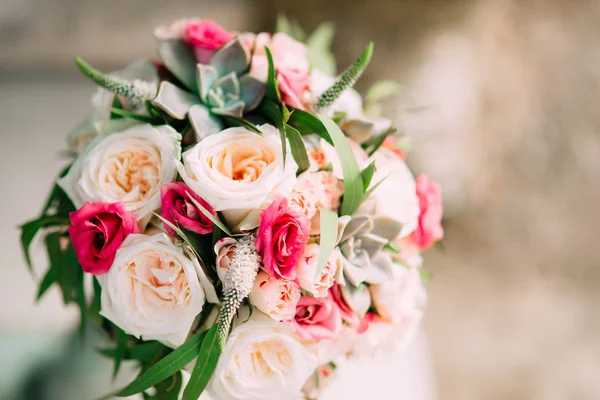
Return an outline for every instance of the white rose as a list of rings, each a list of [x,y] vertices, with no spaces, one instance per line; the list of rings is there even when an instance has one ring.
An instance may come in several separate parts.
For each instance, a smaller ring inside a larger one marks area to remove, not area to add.
[[[247,322],[240,322],[232,331],[208,388],[208,392],[212,398],[222,400],[278,400],[302,398],[300,392],[305,382],[318,366],[316,357],[296,338],[288,325],[274,321],[262,313],[254,312]],[[245,316],[240,316],[239,321],[245,321]]]
[[[335,248],[322,270],[317,275],[317,266],[320,246],[316,243],[312,243],[307,245],[298,265],[297,270],[298,278],[301,288],[316,297],[326,297],[328,294],[328,290],[332,287],[335,282],[335,277],[342,267],[343,260],[339,248]]]
[[[128,333],[144,340],[158,340],[172,347],[176,347],[184,343],[196,318],[201,311],[205,302],[205,294],[200,283],[194,264],[184,255],[183,251],[172,243],[166,234],[162,233],[152,236],[136,234],[129,235],[118,250],[113,264],[107,274],[99,276],[99,281],[102,287],[101,314]]]
[[[297,168],[288,146],[286,160],[284,169],[282,146],[279,133],[276,128],[270,125],[261,125],[262,136],[243,127],[237,127],[226,129],[218,134],[207,137],[183,154],[183,164],[179,164],[179,173],[188,186],[217,210],[223,212],[228,223],[235,230],[247,230],[258,226],[260,207],[268,200],[280,195],[288,195],[296,180],[295,175]]]
[[[403,226],[398,238],[405,237],[416,229],[420,211],[418,198],[416,194],[416,186],[414,177],[406,165],[398,156],[388,149],[381,148],[372,157],[375,161],[376,171],[371,182],[371,186],[381,183],[360,207],[365,211],[376,216],[387,217],[400,222]]]
[[[250,303],[276,321],[288,321],[294,318],[297,304],[301,296],[300,288],[297,283],[283,279],[278,279],[271,277],[268,273],[261,271],[256,277],[253,288],[249,296]]]
[[[161,206],[160,187],[176,179],[177,165],[181,153],[180,134],[168,126],[154,126],[143,124],[109,136],[95,139],[80,155],[66,176],[60,180],[59,184],[78,209],[87,202],[101,201],[108,202],[122,202],[128,210],[134,213],[143,229],[151,217],[153,212]]]

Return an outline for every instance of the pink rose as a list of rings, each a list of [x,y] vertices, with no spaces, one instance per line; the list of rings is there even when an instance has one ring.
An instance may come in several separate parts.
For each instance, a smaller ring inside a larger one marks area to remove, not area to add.
[[[186,24],[184,31],[184,40],[193,47],[198,62],[205,64],[208,62],[211,56],[215,51],[234,38],[234,35],[226,30],[215,22],[207,19],[207,20],[192,21]]]
[[[311,81],[309,72],[310,66],[307,56],[308,52],[306,45],[293,39],[285,33],[275,33],[272,37],[267,33],[261,33],[253,37],[245,33],[244,42],[254,47],[254,53],[251,67],[250,74],[260,80],[266,80],[267,76],[267,61],[264,49],[265,46],[269,47],[273,58],[279,89],[281,93],[283,102],[293,107],[301,109],[306,109],[304,95],[311,85]]]
[[[206,209],[210,211],[213,215],[217,215],[214,209],[204,200],[196,194],[183,182],[175,182],[165,185],[161,188],[162,204],[161,216],[168,221],[185,229],[192,232],[203,235],[208,234],[213,232],[213,222],[203,214],[197,206],[190,200],[190,196]],[[164,229],[171,236],[175,235],[175,231],[165,224]]]
[[[359,326],[361,320],[359,316],[352,310],[343,297],[341,293],[341,290],[338,284],[334,284],[329,291],[329,295],[335,303],[339,309],[342,317],[343,321],[348,324],[355,327]]]
[[[264,269],[272,276],[291,280],[295,280],[297,276],[296,268],[306,246],[310,233],[310,220],[296,207],[290,206],[286,198],[281,197],[276,200],[267,208],[261,212],[261,220],[257,236],[256,247],[258,252],[262,258]]]
[[[418,219],[418,224],[416,229],[411,235],[412,239],[421,250],[427,249],[434,243],[443,237],[443,229],[441,223],[443,212],[441,193],[441,189],[438,183],[429,179],[424,173],[416,179],[416,193],[419,200],[420,213]]]
[[[291,106],[302,110],[306,109],[304,98],[304,93],[310,88],[310,78],[308,74],[300,70],[295,68],[282,67],[278,69],[277,76],[278,85],[281,95],[282,102]]]
[[[107,273],[114,261],[116,252],[126,237],[132,233],[141,233],[134,214],[126,210],[124,203],[87,202],[78,210],[70,214],[71,225],[68,231],[77,257],[84,271],[96,275]]]
[[[253,288],[249,296],[250,303],[269,316],[278,322],[291,320],[295,314],[297,305],[301,295],[300,287],[296,282],[274,278],[262,270],[256,277]]]
[[[294,330],[302,340],[311,341],[318,341],[326,339],[331,339],[337,336],[342,327],[342,317],[339,309],[331,297],[319,298],[308,296],[302,296],[299,301],[296,308],[296,313],[292,325]]]
[[[315,297],[327,297],[329,290],[334,284],[336,275],[342,270],[343,266],[342,256],[339,249],[335,248],[325,265],[318,274],[317,267],[320,247],[319,244],[313,243],[307,245],[299,263],[297,269],[297,276],[301,288]]]

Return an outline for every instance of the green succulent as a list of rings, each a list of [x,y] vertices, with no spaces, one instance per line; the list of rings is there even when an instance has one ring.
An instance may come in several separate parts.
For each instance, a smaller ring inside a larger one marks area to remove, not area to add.
[[[395,270],[399,266],[394,264],[389,254],[382,249],[399,234],[403,225],[390,218],[381,216],[373,216],[368,204],[364,204],[351,216],[343,216],[338,223],[338,238],[339,248],[343,257],[343,272],[338,278],[341,283],[341,293],[348,304],[358,315],[365,315],[371,304],[370,293],[366,288],[365,283],[378,284],[393,279],[395,275]]]
[[[188,90],[183,89],[168,81],[162,81],[156,97],[152,101],[153,105],[159,108],[175,119],[189,118],[200,139],[221,130],[223,125],[217,116],[241,121],[244,114],[256,108],[264,96],[266,84],[248,74],[251,58],[249,51],[242,44],[240,39],[236,37],[214,53],[207,65],[197,63],[189,47],[180,40],[174,39],[160,40],[158,52],[166,68],[186,86]]]

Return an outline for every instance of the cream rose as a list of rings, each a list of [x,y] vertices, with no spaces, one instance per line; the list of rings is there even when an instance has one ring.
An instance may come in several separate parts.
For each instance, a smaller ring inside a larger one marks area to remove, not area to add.
[[[250,303],[276,321],[288,321],[294,318],[296,311],[296,307],[301,295],[300,287],[295,282],[283,279],[278,279],[271,277],[268,273],[261,271],[257,276],[252,290],[249,296]]]
[[[372,301],[379,315],[386,321],[396,324],[406,324],[416,319],[420,319],[426,302],[426,293],[421,281],[419,272],[417,268],[398,266],[397,278],[391,281],[369,286],[371,293]]]
[[[283,400],[301,398],[300,392],[305,382],[318,366],[316,357],[300,342],[296,339],[288,324],[278,323],[260,312],[254,312],[246,323],[246,315],[240,317],[229,338],[207,390],[211,398],[222,400]]]
[[[328,294],[328,290],[332,287],[335,282],[335,277],[342,267],[342,256],[338,248],[335,248],[322,270],[317,275],[317,266],[319,255],[319,250],[320,246],[315,243],[307,245],[297,268],[297,275],[301,288],[315,297],[326,297]]]
[[[158,340],[172,347],[176,347],[184,343],[197,316],[202,310],[205,300],[205,294],[201,285],[193,262],[185,256],[181,249],[173,245],[166,234],[162,233],[152,236],[136,234],[129,235],[118,250],[113,264],[107,274],[98,277],[102,287],[101,314],[128,333],[144,340]]]
[[[154,211],[161,206],[160,187],[176,179],[178,161],[181,154],[180,134],[168,126],[155,127],[148,124],[144,124],[93,141],[78,158],[66,176],[60,180],[59,184],[78,209],[87,202],[102,201],[111,203],[122,202],[128,210],[134,213],[143,229]]]
[[[390,149],[380,148],[372,158],[375,162],[376,171],[372,179],[372,185],[380,184],[361,206],[362,209],[378,217],[387,217],[400,222],[403,226],[398,238],[404,237],[414,231],[417,225],[420,211],[418,198],[416,194],[416,186],[414,177],[404,162],[394,153]]]
[[[216,135],[209,136],[183,154],[183,162],[178,168],[180,174],[189,187],[218,211],[223,212],[230,226],[237,230],[251,229],[257,226],[261,206],[269,199],[288,194],[296,181],[295,175],[297,168],[288,146],[286,160],[284,168],[282,147],[279,134],[276,128],[270,125],[260,125],[263,136],[242,127],[229,128]]]

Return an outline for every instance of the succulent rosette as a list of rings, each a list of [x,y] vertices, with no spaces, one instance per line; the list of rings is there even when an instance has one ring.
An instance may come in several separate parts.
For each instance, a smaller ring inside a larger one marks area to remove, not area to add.
[[[43,232],[51,266],[40,284],[39,297],[52,285],[60,286],[65,302],[78,304],[83,320],[99,324],[115,344],[101,353],[115,360],[115,373],[124,359],[137,360],[141,375],[115,395],[121,397],[154,392],[158,398],[198,399],[204,391],[215,399],[276,399],[317,398],[341,361],[407,345],[422,317],[426,300],[421,252],[443,238],[441,190],[438,184],[422,173],[416,180],[405,162],[407,148],[390,121],[376,114],[372,91],[364,108],[362,95],[352,88],[370,61],[374,49],[371,43],[349,68],[336,75],[333,55],[329,51],[332,29],[326,24],[307,37],[296,25],[281,19],[279,33],[235,33],[207,19],[186,19],[155,29],[158,57],[156,61],[140,61],[119,72],[104,74],[77,57],[77,65],[100,89],[94,96],[92,114],[69,140],[75,157],[60,175],[40,216],[22,226],[22,244],[30,267],[29,247],[37,233]],[[85,274],[93,280],[93,293],[86,293]],[[182,369],[190,374],[186,385],[182,385]],[[391,93],[379,84],[375,93]]]

